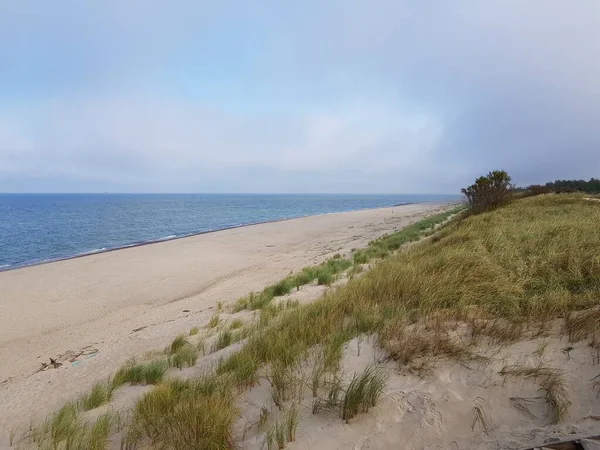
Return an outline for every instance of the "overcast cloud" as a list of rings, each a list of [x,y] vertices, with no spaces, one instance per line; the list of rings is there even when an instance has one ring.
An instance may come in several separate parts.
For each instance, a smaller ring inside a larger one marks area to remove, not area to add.
[[[136,0],[92,2],[40,1],[0,3],[0,192],[354,192],[455,193],[479,174],[502,167],[521,185],[563,178],[600,177],[600,3],[587,0],[421,1],[363,0],[217,2]]]

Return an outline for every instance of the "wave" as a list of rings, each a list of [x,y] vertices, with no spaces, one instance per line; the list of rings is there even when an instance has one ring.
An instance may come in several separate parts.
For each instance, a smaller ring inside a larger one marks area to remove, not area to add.
[[[161,241],[173,239],[177,237],[177,235],[167,235],[169,236],[159,238],[154,241]]]
[[[102,247],[102,248],[92,250],[78,253],[74,256],[82,256],[89,255],[97,253],[106,251],[107,249],[106,247]]]

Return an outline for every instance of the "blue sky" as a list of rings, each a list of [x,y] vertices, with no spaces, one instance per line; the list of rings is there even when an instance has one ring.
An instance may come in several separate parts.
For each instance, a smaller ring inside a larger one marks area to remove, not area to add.
[[[347,0],[288,2],[265,1],[235,2],[108,0],[101,2],[35,1],[0,2],[0,192],[340,192],[455,193],[479,174],[495,168],[506,168],[521,185],[561,178],[600,176],[600,83],[600,3],[580,0],[431,1]]]

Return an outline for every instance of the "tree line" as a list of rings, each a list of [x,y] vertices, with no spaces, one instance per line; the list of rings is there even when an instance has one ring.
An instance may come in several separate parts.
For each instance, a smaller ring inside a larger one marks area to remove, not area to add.
[[[600,194],[600,179],[592,178],[588,181],[582,180],[557,180],[553,182],[549,182],[544,185],[531,185],[525,188],[518,188],[513,184],[510,176],[506,171],[500,170],[490,171],[487,175],[476,178],[475,183],[461,190],[470,213],[476,214],[494,209],[506,203],[515,198],[515,194],[521,197],[525,196],[555,193],[582,192],[592,194]]]
[[[554,192],[575,192],[596,193],[600,193],[600,179],[592,178],[588,181],[582,180],[558,180],[551,182],[546,183],[545,187]]]

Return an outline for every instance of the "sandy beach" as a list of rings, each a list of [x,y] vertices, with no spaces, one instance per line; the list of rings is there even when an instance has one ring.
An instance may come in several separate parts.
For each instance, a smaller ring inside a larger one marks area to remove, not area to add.
[[[307,265],[318,263],[338,252],[344,253],[366,245],[372,239],[403,227],[443,208],[441,204],[412,204],[398,207],[331,214],[244,227],[36,266],[0,273],[0,430],[6,430],[43,417],[68,400],[90,388],[93,383],[109,376],[127,359],[164,346],[176,335],[207,322],[220,303],[225,305],[252,291],[258,290]],[[58,370],[38,371],[51,358],[66,361]]]

